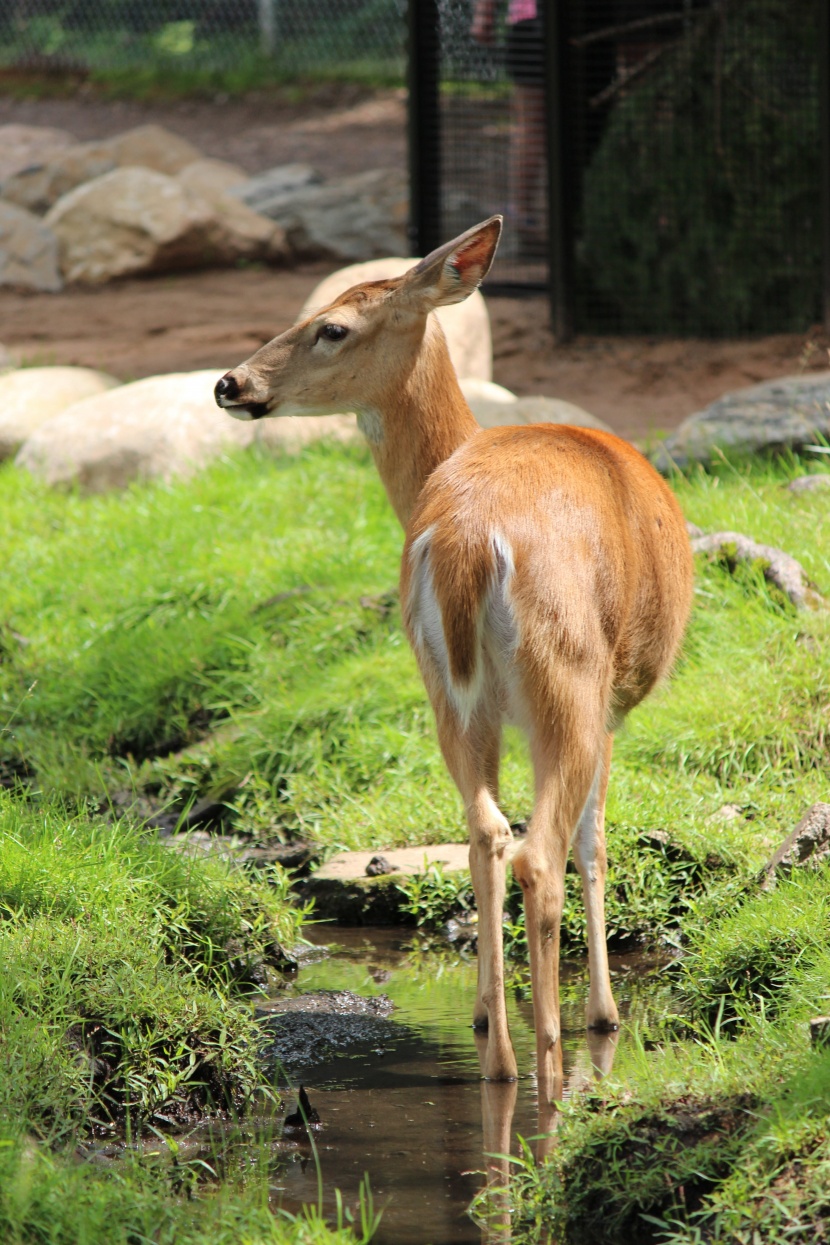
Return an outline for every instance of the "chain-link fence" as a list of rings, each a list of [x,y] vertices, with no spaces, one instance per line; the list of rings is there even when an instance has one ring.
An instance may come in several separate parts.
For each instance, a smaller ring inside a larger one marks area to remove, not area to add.
[[[248,86],[262,80],[331,75],[381,81],[403,81],[404,72],[406,0],[235,0],[0,0],[0,66],[26,71],[81,71],[105,75],[128,71],[224,79],[230,85]]]
[[[412,0],[416,145],[413,157],[416,220],[423,248],[497,210],[506,214],[505,240],[492,279],[522,287],[553,286],[561,325],[568,322],[578,331],[721,334],[805,329],[822,315],[822,86],[827,0]]]

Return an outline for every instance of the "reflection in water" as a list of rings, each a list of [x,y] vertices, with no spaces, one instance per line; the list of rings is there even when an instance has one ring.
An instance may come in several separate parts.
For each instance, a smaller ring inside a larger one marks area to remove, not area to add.
[[[352,1047],[309,1066],[295,1065],[287,1070],[289,1085],[305,1084],[323,1122],[315,1136],[326,1211],[334,1212],[336,1188],[353,1207],[361,1179],[368,1173],[376,1207],[384,1211],[376,1241],[381,1245],[475,1245],[483,1239],[495,1245],[508,1245],[510,1232],[505,1184],[509,1174],[509,1155],[518,1153],[517,1136],[534,1139],[535,1153],[541,1158],[554,1142],[556,1114],[552,1105],[610,1069],[620,1034],[586,1034],[583,1025],[587,987],[583,964],[562,965],[563,1039],[553,1085],[535,1085],[532,1011],[528,1002],[517,996],[509,1001],[509,1019],[521,1076],[517,1083],[482,1082],[479,1070],[487,1035],[474,1037],[470,1025],[476,989],[475,962],[452,954],[422,954],[396,930],[345,930],[317,926],[310,933],[315,942],[338,941],[339,953],[301,970],[296,988],[301,993],[327,989],[349,989],[363,995],[387,994],[397,1006],[383,1041]],[[272,1178],[272,1204],[292,1210],[318,1199],[318,1170],[307,1146],[297,1145],[284,1152]],[[640,1009],[638,983],[655,962],[621,956],[612,966],[624,1014],[634,1017]],[[466,1211],[485,1180],[489,1186],[492,1214],[484,1236]]]

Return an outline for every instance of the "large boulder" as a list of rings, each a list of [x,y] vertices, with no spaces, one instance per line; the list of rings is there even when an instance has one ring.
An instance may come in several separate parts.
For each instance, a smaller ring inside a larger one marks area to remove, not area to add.
[[[272,226],[244,210],[234,219],[172,177],[144,168],[117,169],[71,191],[53,206],[44,221],[59,237],[61,269],[67,281],[95,284],[131,274],[236,262],[240,257],[265,258],[282,251],[282,237],[275,234]]]
[[[169,478],[194,472],[228,449],[249,446],[254,437],[255,423],[234,420],[214,405],[213,387],[220,375],[215,370],[151,377],[75,403],[38,428],[26,442],[17,456],[17,464],[53,486],[77,485],[92,493],[122,487],[137,479]]]
[[[44,214],[62,197],[75,188],[120,167],[142,167],[169,175],[176,175],[192,164],[200,162],[200,152],[191,144],[157,125],[144,125],[107,139],[54,148],[44,147],[38,156],[33,156],[24,166],[4,176],[0,182],[0,195],[6,200],[35,213]],[[244,181],[246,174],[240,168],[234,172],[233,182]]]
[[[490,381],[492,376],[492,346],[489,316],[483,295],[478,290],[464,302],[439,308],[436,314],[446,336],[451,358],[457,374],[461,377]],[[303,319],[329,304],[352,286],[364,282],[398,277],[419,261],[411,258],[386,257],[348,266],[328,276],[315,288],[305,302],[298,318]]]
[[[96,142],[72,145],[52,153],[40,161],[29,165],[4,181],[0,189],[3,199],[36,214],[44,215],[57,200],[77,186],[109,172],[117,165],[111,152]]]
[[[478,423],[484,428],[541,423],[566,424],[571,426],[596,429],[608,432],[612,431],[606,424],[582,408],[564,400],[541,396],[518,397],[510,391],[494,383],[465,378],[460,383],[462,391]]]
[[[191,143],[163,127],[156,124],[145,124],[103,140],[98,144],[101,150],[110,152],[115,164],[120,167],[141,167],[174,176],[189,164],[201,158],[201,152]]]
[[[266,449],[286,453],[295,453],[308,445],[321,440],[328,440],[343,444],[360,443],[362,438],[357,426],[356,416],[352,414],[331,414],[331,415],[265,418],[256,422],[255,442]]]
[[[696,462],[707,464],[721,452],[739,455],[776,452],[789,448],[798,449],[820,437],[830,439],[830,371],[815,374],[779,379],[727,394],[703,410],[688,417],[653,453],[652,460],[660,470],[667,471],[674,467],[685,468]]]
[[[54,292],[62,288],[59,266],[58,241],[53,231],[34,215],[14,205],[0,202],[0,286],[48,292]]]
[[[120,383],[114,377],[83,367],[32,367],[3,374],[2,385],[2,404],[0,408],[0,460],[13,456],[39,426],[47,422],[67,407],[82,400],[113,388]]]
[[[0,126],[0,185],[19,171],[39,162],[53,153],[76,142],[74,137],[65,130],[53,128],[12,123]]]
[[[306,184],[268,199],[249,197],[249,190],[244,187],[237,192],[249,205],[278,222],[285,230],[291,247],[297,254],[310,257],[329,257],[337,260],[358,261],[393,254],[402,254],[407,248],[407,227],[409,204],[408,183],[405,173],[396,169],[378,169],[316,185]]]
[[[199,197],[210,204],[217,216],[217,223],[224,236],[221,246],[223,262],[233,262],[240,258],[261,259],[271,262],[282,262],[290,254],[285,232],[276,222],[255,211],[229,192],[231,186],[238,184],[244,173],[235,166],[219,160],[203,159],[191,163],[177,175],[177,180],[191,197]]]

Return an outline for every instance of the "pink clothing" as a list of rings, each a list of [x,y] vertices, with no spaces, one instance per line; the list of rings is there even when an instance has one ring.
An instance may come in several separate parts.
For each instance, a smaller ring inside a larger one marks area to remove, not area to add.
[[[513,25],[521,21],[530,20],[534,20],[537,16],[537,5],[536,0],[510,0],[507,16],[507,25]]]

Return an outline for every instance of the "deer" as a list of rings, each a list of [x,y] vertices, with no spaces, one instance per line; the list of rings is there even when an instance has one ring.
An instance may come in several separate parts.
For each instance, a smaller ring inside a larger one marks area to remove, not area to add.
[[[469,832],[469,863],[478,912],[478,972],[473,1027],[487,1036],[481,1074],[488,1081],[515,1081],[518,1069],[508,1025],[502,929],[507,857],[514,836],[499,803],[499,761],[503,724],[515,724],[527,735],[535,789],[533,812],[511,865],[523,891],[539,1084],[549,1099],[561,1068],[559,953],[566,862],[572,849],[587,914],[589,985],[586,1020],[589,1031],[614,1032],[620,1023],[610,981],[604,910],[607,863],[604,817],[614,735],[628,714],[672,669],[687,624],[692,594],[692,557],[682,512],[668,484],[635,448],[612,433],[550,423],[481,429],[462,394],[434,309],[466,299],[488,275],[503,223],[495,215],[438,248],[398,278],[360,283],[265,345],[217,381],[214,399],[237,419],[354,411],[404,535],[400,580],[401,613],[434,713],[442,756],[463,800]]]

